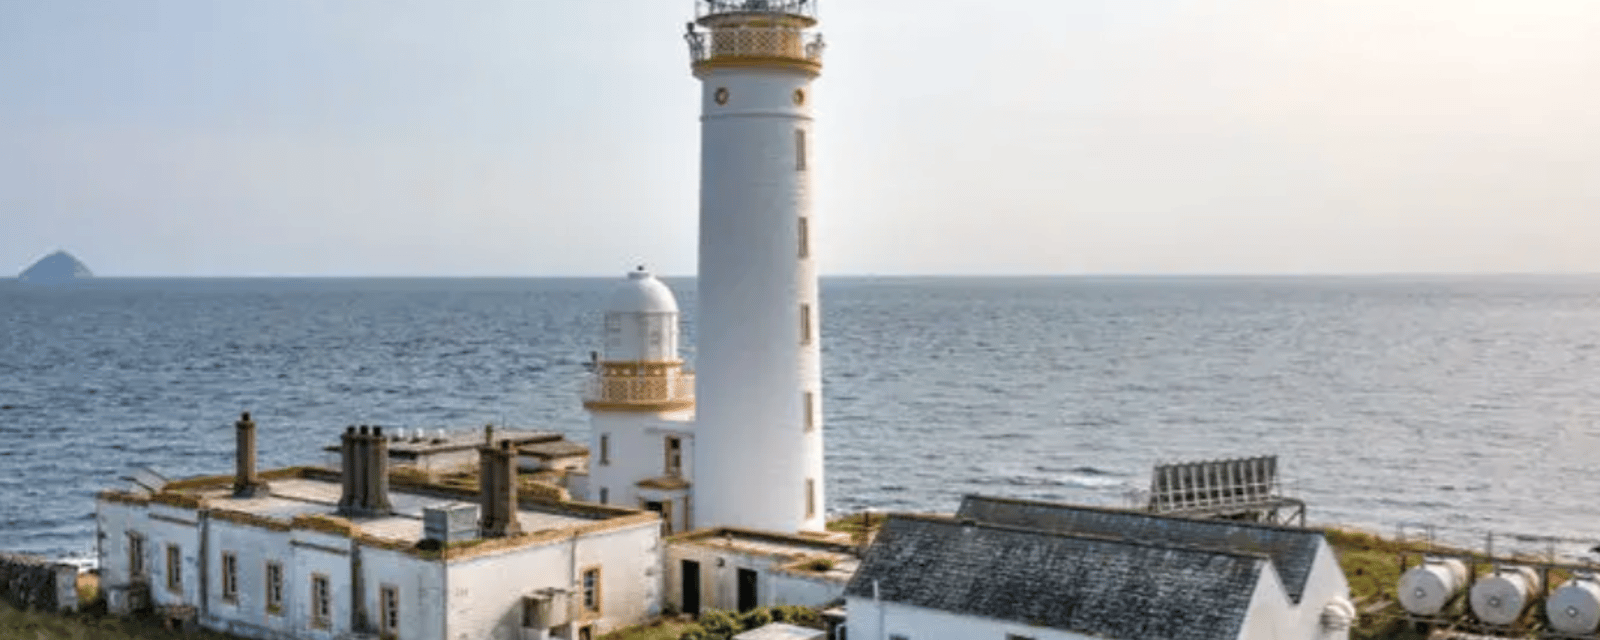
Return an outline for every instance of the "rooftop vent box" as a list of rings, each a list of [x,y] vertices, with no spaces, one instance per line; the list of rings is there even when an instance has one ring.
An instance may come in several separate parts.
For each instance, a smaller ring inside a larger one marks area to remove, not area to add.
[[[425,539],[447,543],[476,539],[478,535],[479,506],[471,503],[452,503],[423,508],[424,534]]]

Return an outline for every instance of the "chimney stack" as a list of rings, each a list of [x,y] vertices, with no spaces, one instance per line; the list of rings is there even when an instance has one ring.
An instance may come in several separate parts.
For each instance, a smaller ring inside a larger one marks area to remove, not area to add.
[[[516,460],[517,454],[510,440],[501,440],[498,447],[491,445],[480,447],[480,491],[481,509],[479,526],[482,537],[505,537],[520,534],[521,530],[518,515]]]
[[[258,476],[256,461],[256,426],[248,412],[243,412],[240,419],[235,423],[236,431],[236,471],[233,486],[233,496],[237,498],[249,498],[267,493],[268,487]]]
[[[383,438],[381,427],[370,428],[366,425],[348,427],[341,439],[341,468],[342,491],[338,509],[340,515],[348,517],[376,516],[389,513],[392,509],[388,496],[387,455],[387,441]]]

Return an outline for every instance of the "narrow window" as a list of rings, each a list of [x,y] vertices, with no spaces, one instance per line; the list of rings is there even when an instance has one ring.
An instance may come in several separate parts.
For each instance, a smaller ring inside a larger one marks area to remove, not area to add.
[[[601,611],[600,577],[600,569],[597,567],[584,570],[582,574],[582,600],[584,609],[589,612],[597,613]]]
[[[318,628],[327,628],[331,626],[331,595],[328,576],[320,574],[313,574],[311,595],[312,605],[312,617],[311,624]]]
[[[809,304],[802,304],[800,307],[800,337],[802,345],[809,345],[811,341],[812,330],[811,325],[811,309]]]
[[[237,554],[224,551],[221,557],[221,579],[222,599],[227,602],[237,603],[238,595],[238,575]]]
[[[803,216],[798,218],[797,234],[798,236],[798,257],[804,259],[809,257],[809,227],[808,218]]]
[[[682,455],[681,438],[674,436],[667,436],[665,439],[665,474],[671,476],[679,476],[682,472]]]
[[[129,569],[130,578],[144,578],[146,573],[145,552],[145,539],[142,534],[135,532],[128,532],[127,537],[128,541]]]
[[[180,593],[182,589],[182,572],[181,549],[178,545],[168,544],[166,548],[166,581],[168,589]]]
[[[807,157],[806,134],[805,129],[795,129],[796,171],[807,171]]]
[[[1006,636],[1006,640],[1035,640],[1035,637],[1008,633]]]
[[[889,634],[889,640],[910,640],[908,636],[903,635]]]
[[[602,504],[609,504],[609,492],[607,487],[601,487],[599,490],[599,502]]]
[[[265,569],[266,581],[265,598],[267,611],[272,614],[283,614],[283,566],[277,562],[267,562]]]
[[[803,412],[803,423],[805,431],[809,432],[815,429],[816,425],[816,421],[815,396],[814,392],[807,391],[802,394]]]
[[[601,434],[600,439],[600,463],[607,466],[610,462],[609,457],[609,434]]]
[[[399,610],[399,592],[397,587],[392,585],[383,585],[380,590],[381,608],[380,622],[381,632],[389,636],[394,636],[398,634],[400,629]]]
[[[816,509],[815,490],[815,481],[811,478],[806,478],[805,484],[806,517],[810,518],[815,516]]]

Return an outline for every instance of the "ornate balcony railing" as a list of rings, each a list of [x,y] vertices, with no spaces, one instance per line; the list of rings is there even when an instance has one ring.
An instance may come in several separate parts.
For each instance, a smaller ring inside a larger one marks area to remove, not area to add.
[[[702,18],[713,15],[762,13],[801,16],[814,19],[816,15],[817,0],[696,0],[696,18]]]
[[[662,375],[623,376],[593,375],[588,379],[584,399],[586,405],[599,405],[617,407],[656,407],[662,405],[692,405],[695,398],[695,377],[693,372],[674,370]]]
[[[692,31],[684,35],[689,45],[692,64],[718,59],[757,58],[788,59],[820,64],[825,45],[821,34],[808,34],[801,30],[782,26],[746,26],[713,29],[709,32]]]

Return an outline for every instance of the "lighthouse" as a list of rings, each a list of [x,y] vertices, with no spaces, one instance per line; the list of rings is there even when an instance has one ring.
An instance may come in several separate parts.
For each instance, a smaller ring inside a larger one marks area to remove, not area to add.
[[[604,310],[604,352],[594,354],[583,403],[591,418],[590,473],[585,493],[590,501],[659,511],[666,534],[686,529],[690,521],[689,479],[693,468],[693,419],[695,408],[694,374],[684,369],[679,353],[679,308],[670,289],[641,265],[614,288]]]
[[[697,0],[695,17],[686,32],[693,73],[702,85],[697,341],[698,408],[695,420],[694,527],[731,526],[770,531],[820,531],[825,525],[818,289],[813,243],[816,225],[812,213],[812,81],[820,75],[823,44],[816,28],[815,0]]]

